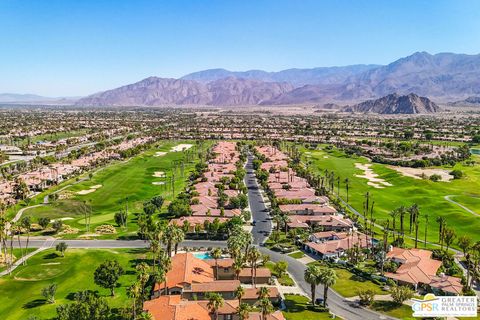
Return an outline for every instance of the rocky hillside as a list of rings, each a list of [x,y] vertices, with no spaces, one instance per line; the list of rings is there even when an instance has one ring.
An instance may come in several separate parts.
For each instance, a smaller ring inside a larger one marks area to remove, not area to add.
[[[368,113],[389,114],[416,114],[435,113],[440,111],[440,107],[425,97],[421,97],[415,94],[411,93],[407,95],[399,95],[395,93],[375,100],[370,100],[351,106],[346,107],[343,111],[352,112]]]
[[[150,77],[139,82],[111,90],[95,94],[79,100],[76,105],[85,106],[142,106],[179,105],[195,104],[202,105],[255,105],[274,98],[281,94],[293,89],[293,85],[286,83],[276,83],[264,82],[256,80],[238,79],[232,77],[218,80],[208,83],[203,83],[190,80]]]

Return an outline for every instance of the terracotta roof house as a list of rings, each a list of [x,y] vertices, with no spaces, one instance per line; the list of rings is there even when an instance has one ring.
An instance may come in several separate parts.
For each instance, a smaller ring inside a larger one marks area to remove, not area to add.
[[[419,249],[406,249],[394,247],[392,250],[387,253],[386,258],[400,264],[395,273],[386,273],[385,276],[401,283],[413,285],[416,289],[419,284],[429,285],[436,274],[442,263],[442,262],[431,258],[432,252],[427,250]]]
[[[330,215],[326,216],[320,215],[313,216],[307,215],[289,215],[290,222],[287,224],[289,228],[308,228],[312,226],[322,226],[324,231],[348,231],[353,229],[354,227],[353,223],[350,219],[339,216]]]
[[[184,223],[188,222],[189,226],[189,228],[188,232],[190,233],[195,232],[195,225],[199,225],[203,228],[205,221],[209,221],[211,224],[217,218],[220,223],[224,223],[228,221],[229,219],[224,217],[200,216],[185,216],[179,218],[170,220],[170,224],[174,224],[178,226],[182,226],[185,224]]]
[[[235,291],[240,285],[240,280],[215,280],[215,281],[203,283],[193,283],[190,287],[183,290],[182,297],[188,300],[198,300],[207,299],[206,294],[216,292],[222,295],[224,299],[235,299]]]
[[[143,310],[151,314],[155,320],[212,320],[213,316],[208,307],[208,301],[204,300],[196,301],[191,301],[183,299],[180,295],[169,295],[146,301],[143,306]],[[218,309],[219,320],[225,320],[229,319],[234,320],[238,320],[238,316],[236,315],[238,306],[238,300],[225,300],[223,306]]]
[[[321,242],[307,242],[304,246],[306,251],[314,254],[319,256],[323,259],[328,258],[336,258],[340,257],[344,255],[346,251],[357,246],[361,248],[366,248],[372,246],[372,238],[361,233],[357,232],[356,233],[352,233],[347,236],[332,240],[328,240]]]
[[[294,215],[333,215],[337,213],[337,210],[329,206],[325,205],[309,203],[304,203],[300,204],[293,204],[279,205],[279,209],[283,212]]]
[[[256,275],[255,280],[256,284],[268,284],[271,278],[271,271],[267,268],[257,268],[256,271]],[[251,277],[251,268],[247,267],[242,269],[239,275],[239,279],[241,283],[247,283],[245,284],[251,283],[252,278]]]
[[[460,278],[444,275],[433,277],[429,285],[434,293],[438,295],[461,295],[463,290],[463,286]]]
[[[258,300],[258,295],[259,287],[255,288],[245,288],[245,293],[243,297],[242,298],[242,302],[253,304],[257,302]],[[268,297],[269,299],[272,303],[276,303],[280,301],[281,297],[279,292],[277,288],[275,287],[268,287],[269,293]]]
[[[172,269],[167,274],[166,280],[167,278],[166,286],[169,294],[181,294],[184,289],[190,288],[191,285],[195,283],[202,283],[214,281],[214,275],[211,266],[202,260],[197,258],[191,253],[179,253],[172,257]],[[164,291],[164,283],[156,283],[154,287],[154,296],[157,296]]]

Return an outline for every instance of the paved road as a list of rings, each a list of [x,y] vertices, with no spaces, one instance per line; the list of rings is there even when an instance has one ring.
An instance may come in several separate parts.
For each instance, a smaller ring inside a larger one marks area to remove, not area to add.
[[[272,227],[272,222],[269,215],[266,207],[260,192],[260,190],[255,177],[253,166],[253,156],[249,154],[246,166],[246,173],[244,181],[248,189],[248,195],[250,207],[255,225],[253,226],[252,233],[254,240],[254,244],[260,244],[264,243],[267,239],[271,231]]]

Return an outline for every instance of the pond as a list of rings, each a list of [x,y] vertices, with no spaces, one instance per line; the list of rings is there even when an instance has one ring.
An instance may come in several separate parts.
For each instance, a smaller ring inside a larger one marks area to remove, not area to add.
[[[471,154],[480,155],[480,149],[470,149]]]

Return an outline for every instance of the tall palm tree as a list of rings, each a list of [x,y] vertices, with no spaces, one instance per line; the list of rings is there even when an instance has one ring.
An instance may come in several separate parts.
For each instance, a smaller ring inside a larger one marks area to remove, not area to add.
[[[404,235],[404,219],[406,212],[406,210],[404,206],[401,206],[397,209],[399,210],[400,220],[400,232],[402,235],[402,239]]]
[[[256,274],[257,262],[258,260],[261,256],[261,254],[256,247],[252,247],[249,251],[247,257],[251,267],[251,273],[252,283],[253,287],[256,287],[256,280],[255,282]]]
[[[136,319],[136,317],[138,306],[138,301],[142,293],[141,284],[138,282],[136,282],[130,286],[127,290],[127,294],[131,299],[132,297],[132,307],[133,319]]]
[[[21,227],[26,230],[27,234],[27,238],[25,246],[25,251],[27,254],[29,243],[30,234],[31,224],[31,220],[30,216],[26,216],[22,218],[21,223]],[[23,263],[25,265],[27,264],[27,260],[29,259],[25,259]]]
[[[163,275],[164,285],[164,291],[166,295],[168,295],[167,280],[167,273],[171,270],[172,266],[172,261],[170,256],[167,252],[163,251],[161,252],[159,259],[159,268],[161,272],[164,276]]]
[[[211,257],[215,260],[216,278],[218,281],[218,259],[220,259],[222,255],[222,251],[221,249],[217,247],[210,251],[210,253]]]
[[[238,300],[240,306],[242,303],[242,299],[245,294],[245,290],[240,284],[235,290],[234,292],[235,296]]]
[[[444,228],[445,230],[446,226],[446,220],[444,217],[440,216],[436,218],[436,222],[439,223],[439,241],[441,244],[441,248],[443,251]]]
[[[316,288],[320,283],[320,275],[321,271],[319,266],[313,265],[308,265],[306,271],[305,269],[304,277],[305,281],[311,286],[311,302],[314,306],[315,302],[315,294]]]
[[[214,315],[214,320],[218,320],[218,309],[222,307],[224,303],[224,300],[222,296],[218,293],[214,292],[215,293],[210,293],[207,295],[208,301],[207,307]]]
[[[344,183],[345,183],[346,193],[346,201],[348,204],[349,200],[349,190],[350,186],[349,179],[347,178],[345,178]]]
[[[174,251],[176,255],[177,253],[179,244],[184,241],[185,237],[185,233],[182,228],[175,225],[174,226],[173,230],[172,228],[173,234],[172,238],[173,236],[172,242],[174,245]]]
[[[265,298],[269,299],[269,289],[266,287],[262,287],[258,289],[257,293],[259,300]]]
[[[144,262],[142,262],[136,266],[137,275],[137,279],[141,287],[141,298],[142,306],[145,298],[145,287],[150,277],[149,272],[149,265]]]
[[[324,307],[326,307],[328,291],[329,287],[334,285],[336,282],[337,278],[338,278],[334,269],[327,267],[323,267],[325,268],[321,268],[320,275],[319,274],[320,283],[323,284],[324,288],[324,299],[323,303]]]
[[[290,222],[290,218],[289,218],[288,214],[282,214],[280,217],[283,227],[284,225],[284,229],[285,235],[287,235],[288,229],[288,223]]]
[[[245,303],[240,303],[237,309],[237,312],[239,316],[239,320],[246,320],[249,318],[249,314],[251,309],[250,305],[249,305]]]
[[[472,242],[471,238],[465,235],[462,235],[458,240],[458,244],[461,249],[462,249],[466,261],[467,274],[466,283],[467,288],[469,285],[470,265],[470,256],[469,252],[472,247]]]
[[[263,298],[259,300],[257,304],[260,309],[262,317],[262,320],[266,320],[268,314],[274,313],[273,312],[273,306],[271,302],[268,298]]]
[[[400,212],[399,211],[398,209],[391,210],[389,214],[392,219],[392,227],[393,233],[392,231],[393,236],[393,240],[395,241],[396,223],[397,216],[398,216]]]
[[[232,266],[234,270],[235,274],[235,278],[238,280],[239,279],[239,275],[241,271],[244,267],[245,264],[243,255],[237,257],[234,261]]]
[[[424,248],[426,248],[427,244],[427,235],[428,227],[429,217],[427,213],[425,216],[425,221],[424,238]]]

